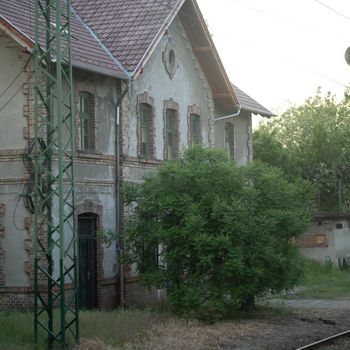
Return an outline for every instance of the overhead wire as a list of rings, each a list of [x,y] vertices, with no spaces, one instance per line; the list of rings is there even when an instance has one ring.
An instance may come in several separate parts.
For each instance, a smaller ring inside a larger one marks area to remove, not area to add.
[[[340,16],[345,19],[350,21],[350,17],[347,16],[335,9],[323,2],[319,0],[314,0],[315,2],[331,11],[332,12]]]
[[[32,72],[28,77],[15,92],[0,108],[0,112],[5,109],[5,108],[17,95],[23,88],[26,83],[32,78],[33,74]]]
[[[26,68],[29,63],[32,56],[32,53],[30,53],[28,58],[23,66],[19,71],[15,77],[13,79],[3,91],[0,95],[0,98],[5,95],[5,94],[11,87],[23,72]]]

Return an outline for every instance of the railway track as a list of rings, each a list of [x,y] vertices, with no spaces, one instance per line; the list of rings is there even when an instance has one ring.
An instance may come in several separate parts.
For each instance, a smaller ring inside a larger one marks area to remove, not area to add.
[[[337,340],[342,339],[348,337],[350,337],[350,330],[348,330],[343,332],[323,339],[307,345],[298,348],[295,350],[302,350],[317,349],[321,349],[327,346],[334,344]],[[349,348],[350,350],[350,346],[349,344]]]

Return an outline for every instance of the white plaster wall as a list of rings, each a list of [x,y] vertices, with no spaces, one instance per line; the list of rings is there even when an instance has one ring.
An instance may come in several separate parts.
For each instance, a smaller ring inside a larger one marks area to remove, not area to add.
[[[239,116],[228,119],[234,125],[235,151],[235,161],[237,165],[243,165],[248,163],[252,158],[252,138],[251,117],[251,113],[242,110]],[[217,148],[224,149],[225,145],[224,144],[224,124],[226,120],[215,122],[215,147]],[[215,112],[217,118],[224,116],[220,111]]]
[[[18,149],[26,147],[26,142],[23,136],[23,129],[26,125],[26,120],[23,116],[23,106],[26,100],[26,97],[21,90],[16,94],[17,90],[20,89],[27,79],[27,75],[24,71],[19,77],[2,97],[0,97],[0,110],[14,94],[15,96],[0,113],[0,120],[2,124],[0,128],[0,149]],[[22,59],[18,56],[20,52],[18,45],[1,31],[0,32],[0,94],[4,91],[22,69],[25,63],[25,59]]]
[[[163,159],[163,149],[164,145],[163,138],[163,102],[171,98],[179,105],[181,144],[180,148],[188,146],[188,127],[187,122],[188,106],[196,104],[200,107],[202,122],[202,134],[203,144],[213,146],[213,137],[209,125],[212,121],[214,116],[214,105],[211,91],[205,76],[193,52],[189,41],[179,19],[176,18],[156,48],[150,59],[145,66],[142,74],[138,76],[136,80],[132,82],[130,92],[130,99],[131,105],[129,117],[129,129],[128,152],[130,156],[137,156],[137,132],[136,127],[137,123],[136,108],[137,95],[147,92],[150,96],[154,98],[156,119],[155,121],[156,137],[156,159]],[[175,48],[177,70],[175,76],[171,79],[166,71],[162,56],[170,37],[172,38]]]
[[[349,222],[344,219],[332,219],[332,220],[313,222],[309,227],[306,234],[324,234],[327,236],[328,246],[326,247],[320,247],[300,248],[300,252],[305,256],[318,261],[323,262],[329,257],[332,261],[335,266],[338,266],[338,259],[342,260],[344,258],[350,258],[350,233]],[[336,228],[336,224],[342,224],[342,228]]]
[[[18,183],[17,185],[6,185],[0,186],[0,202],[6,204],[6,211],[4,219],[5,236],[1,244],[6,253],[5,266],[6,286],[26,286],[29,284],[28,277],[24,270],[24,263],[28,260],[28,256],[25,250],[25,239],[29,238],[28,232],[24,228],[24,217],[28,215],[27,211],[24,207],[23,198],[20,197],[24,186]],[[0,166],[4,165],[0,161]]]

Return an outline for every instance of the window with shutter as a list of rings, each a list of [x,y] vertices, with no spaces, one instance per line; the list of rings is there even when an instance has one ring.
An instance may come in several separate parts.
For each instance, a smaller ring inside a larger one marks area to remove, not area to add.
[[[196,114],[191,114],[190,117],[190,145],[191,147],[196,144],[201,144],[201,125],[200,116]]]
[[[172,109],[167,109],[166,112],[166,139],[167,155],[167,159],[172,160],[177,158],[178,148],[177,142],[176,127],[176,123],[177,111]]]
[[[145,103],[141,103],[140,106],[140,156],[143,158],[148,159],[152,158],[153,154],[152,135],[153,115],[152,106]]]
[[[90,151],[94,150],[94,108],[94,97],[91,93],[85,92],[80,92],[79,96],[80,114],[80,150]]]

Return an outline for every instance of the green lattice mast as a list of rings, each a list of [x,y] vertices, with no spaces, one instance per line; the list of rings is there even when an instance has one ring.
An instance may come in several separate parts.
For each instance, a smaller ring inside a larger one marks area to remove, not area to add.
[[[75,137],[74,114],[73,110],[74,102],[72,83],[70,6],[70,0],[35,0],[35,95],[34,144],[33,155],[35,166],[34,202],[35,210],[34,220],[35,240],[35,281],[34,328],[36,349],[46,339],[47,349],[58,348],[67,350],[68,343],[79,343],[78,302],[77,297],[76,234],[74,212],[75,201],[74,170]]]

